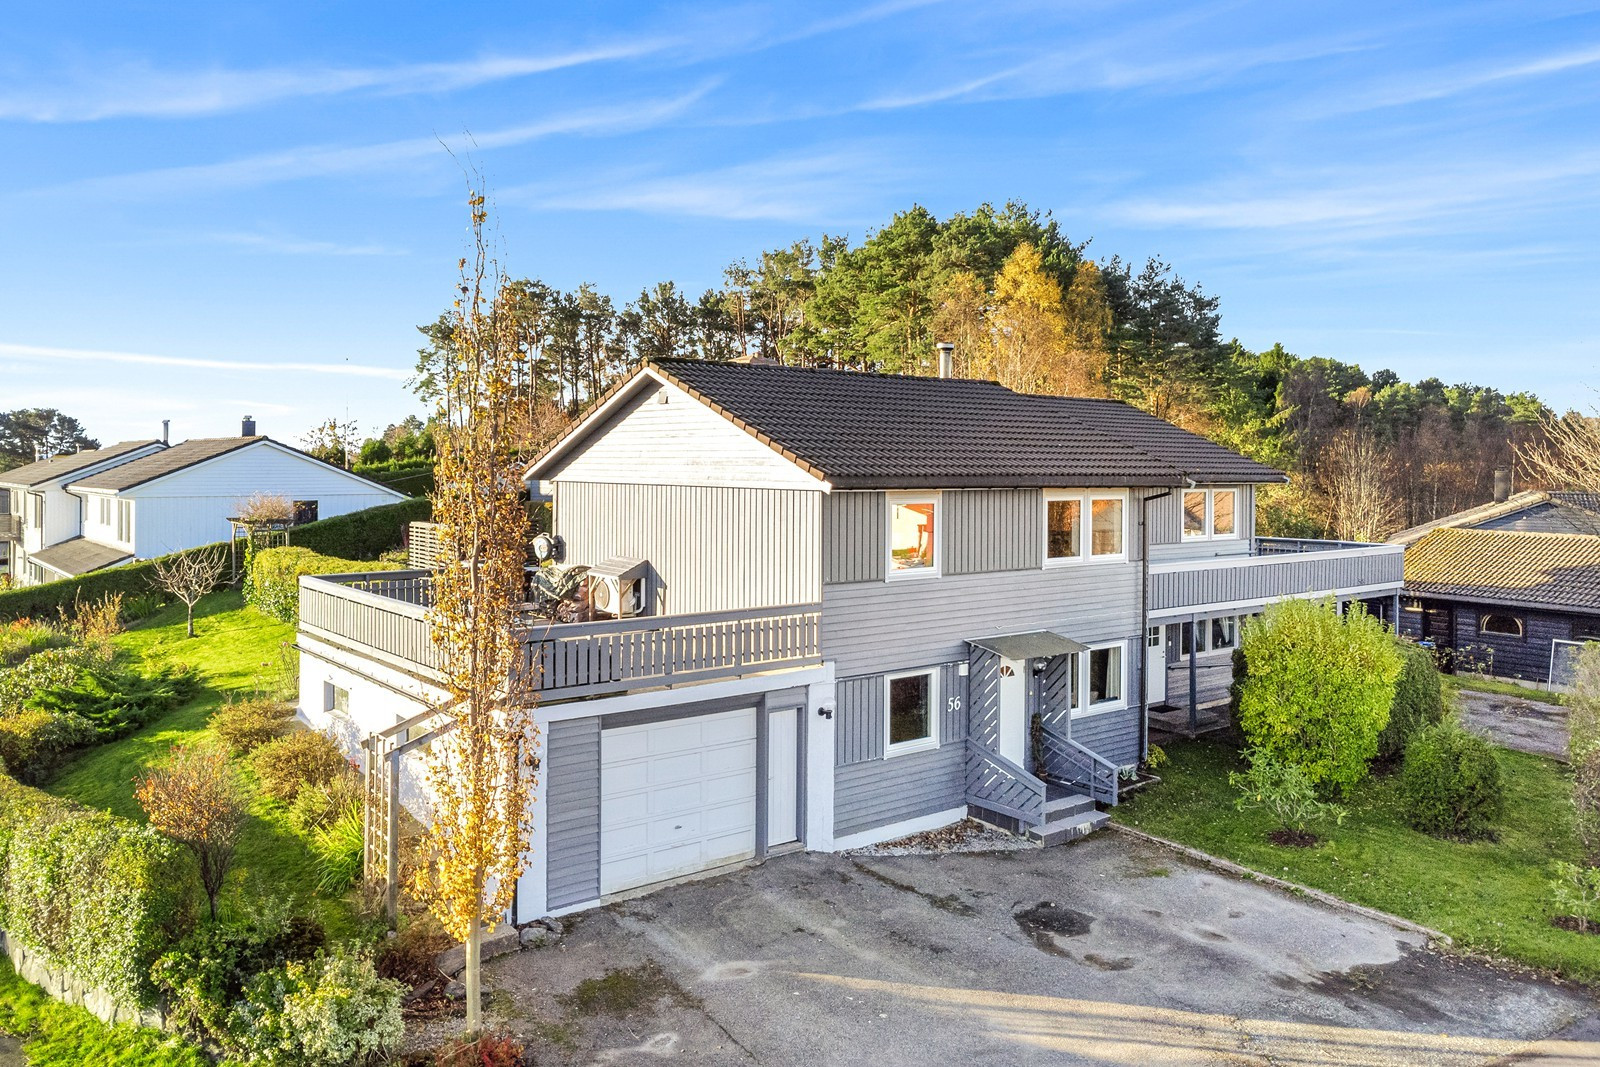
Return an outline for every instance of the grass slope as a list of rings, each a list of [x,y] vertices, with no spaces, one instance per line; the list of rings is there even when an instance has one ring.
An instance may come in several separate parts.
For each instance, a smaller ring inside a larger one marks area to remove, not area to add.
[[[126,651],[158,661],[190,663],[200,671],[204,686],[197,697],[125,738],[88,751],[70,763],[44,788],[54,794],[140,821],[144,816],[133,796],[135,781],[147,766],[162,759],[175,746],[212,738],[207,722],[214,709],[231,695],[247,695],[281,686],[285,644],[293,640],[294,627],[269,618],[244,605],[239,593],[225,592],[206,597],[196,608],[196,639],[186,639],[183,607],[170,608],[114,639]],[[22,979],[0,958],[0,1030],[28,1037],[25,1049],[29,1063],[51,1067],[92,1063],[111,1063],[153,1067],[197,1067],[210,1061],[189,1047],[158,1032],[126,1026],[108,1027],[85,1010],[56,1002]],[[354,933],[359,923],[347,902],[315,896],[315,862],[303,838],[293,831],[281,807],[259,799],[253,800],[222,902],[223,915],[236,915],[256,900],[295,901],[319,915],[335,939]]]
[[[1117,821],[1324,891],[1422,923],[1450,935],[1461,947],[1497,955],[1588,982],[1600,982],[1600,936],[1572,933],[1553,927],[1548,883],[1555,860],[1579,858],[1572,828],[1569,779],[1560,764],[1536,756],[1499,750],[1508,791],[1506,809],[1496,828],[1497,840],[1466,843],[1435,839],[1407,827],[1398,797],[1398,775],[1368,780],[1347,804],[1350,814],[1341,827],[1330,823],[1315,828],[1323,841],[1309,849],[1279,848],[1266,839],[1274,824],[1263,811],[1237,812],[1227,774],[1244,766],[1236,751],[1217,741],[1173,744],[1161,784],[1114,809]]]

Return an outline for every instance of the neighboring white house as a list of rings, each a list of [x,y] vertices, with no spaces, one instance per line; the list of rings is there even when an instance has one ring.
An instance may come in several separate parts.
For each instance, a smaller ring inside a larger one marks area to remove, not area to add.
[[[290,499],[303,519],[326,518],[406,499],[405,495],[254,432],[253,422],[245,422],[246,436],[191,440],[170,447],[158,442],[135,442],[19,468],[0,477],[0,484],[12,488],[16,552],[14,572],[20,585],[74,576],[132,559],[143,559],[228,539],[239,502],[255,493],[270,494]],[[38,470],[56,463],[71,469]]]

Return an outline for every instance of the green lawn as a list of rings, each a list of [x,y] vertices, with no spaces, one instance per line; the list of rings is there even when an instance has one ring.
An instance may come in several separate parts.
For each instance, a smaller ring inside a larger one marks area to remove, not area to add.
[[[1539,757],[1503,750],[1499,754],[1508,788],[1506,809],[1496,828],[1498,840],[1463,843],[1435,839],[1407,828],[1400,809],[1397,776],[1371,779],[1360,786],[1343,825],[1317,826],[1323,842],[1308,849],[1281,848],[1266,840],[1273,822],[1263,811],[1237,812],[1227,772],[1244,767],[1236,751],[1218,741],[1203,740],[1171,745],[1160,784],[1115,808],[1115,820],[1271,874],[1416,921],[1450,935],[1459,947],[1497,955],[1587,982],[1600,982],[1600,936],[1571,933],[1552,927],[1548,885],[1555,860],[1579,858],[1571,830],[1570,781],[1561,765]]]
[[[230,695],[280,689],[285,643],[293,641],[294,627],[269,618],[244,605],[239,593],[225,592],[206,597],[196,608],[196,639],[186,639],[183,607],[170,608],[115,638],[117,644],[133,654],[197,667],[204,687],[194,699],[125,738],[83,753],[43,787],[49,792],[135,819],[144,818],[133,796],[135,780],[147,765],[160,760],[173,746],[211,738],[206,724],[213,710]],[[26,1049],[30,1064],[51,1065],[109,1063],[163,1067],[188,1067],[209,1062],[193,1050],[156,1032],[127,1026],[107,1027],[84,1010],[56,1002],[0,965],[0,1030],[29,1036]],[[279,806],[257,799],[241,837],[221,909],[233,915],[256,900],[282,901],[293,899],[320,916],[333,938],[355,935],[362,927],[349,902],[315,896],[316,873],[312,855]]]

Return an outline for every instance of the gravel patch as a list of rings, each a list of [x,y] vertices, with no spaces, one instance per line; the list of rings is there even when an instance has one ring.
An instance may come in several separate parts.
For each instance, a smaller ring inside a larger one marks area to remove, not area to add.
[[[1012,851],[1039,848],[1037,843],[971,819],[965,819],[949,826],[847,851],[843,855],[876,856],[905,856]]]

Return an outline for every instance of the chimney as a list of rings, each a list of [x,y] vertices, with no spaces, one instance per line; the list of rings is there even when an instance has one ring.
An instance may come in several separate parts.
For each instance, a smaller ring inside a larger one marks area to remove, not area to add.
[[[162,419],[162,435],[161,442],[164,446],[169,444],[169,435],[170,419]]]
[[[256,424],[253,416],[247,415],[242,419],[241,430],[241,437],[252,437],[256,435]]]
[[[1506,502],[1511,494],[1511,478],[1510,471],[1506,468],[1496,468],[1494,472],[1494,481],[1493,502],[1502,503]]]
[[[938,352],[938,376],[943,379],[947,379],[953,377],[953,354],[955,346],[950,342],[940,342],[935,345]]]

